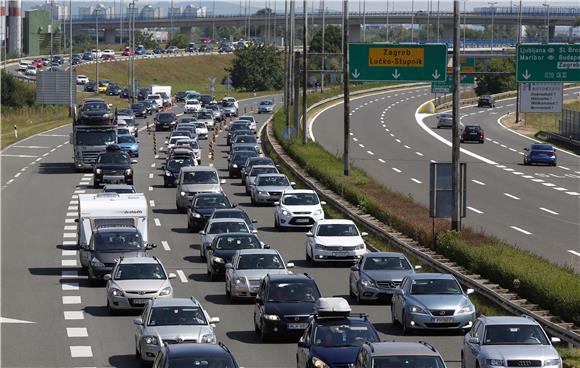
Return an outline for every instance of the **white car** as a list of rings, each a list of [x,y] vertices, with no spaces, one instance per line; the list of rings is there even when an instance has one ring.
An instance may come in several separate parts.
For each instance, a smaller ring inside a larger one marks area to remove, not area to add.
[[[110,49],[106,49],[102,51],[101,56],[101,57],[106,55],[111,56],[115,56],[115,51]]]
[[[206,124],[202,122],[194,122],[196,128],[196,132],[198,139],[208,139],[208,136],[209,132]]]
[[[37,68],[33,66],[29,66],[26,70],[25,73],[26,75],[31,76],[35,76],[37,73]]]
[[[236,109],[239,109],[238,101],[233,97],[224,97],[222,100],[222,102],[228,102],[233,103]]]
[[[89,78],[85,75],[77,75],[76,82],[77,84],[84,85],[88,83],[89,83]]]
[[[312,264],[320,262],[335,261],[348,261],[355,262],[359,260],[367,251],[366,245],[363,238],[367,233],[360,233],[353,221],[344,219],[327,219],[317,221],[313,226],[311,231],[306,234],[306,248],[305,250],[306,260]]]
[[[205,123],[208,129],[213,129],[215,123],[214,121],[213,112],[210,110],[205,109],[201,109],[201,110],[197,112],[197,121],[200,122]]]
[[[178,135],[180,136],[172,136],[167,143],[167,152],[171,151],[172,148],[174,148],[179,140],[186,140],[191,138],[187,136],[182,136]]]
[[[25,72],[31,64],[30,64],[26,62],[20,62],[18,66],[17,71]]]
[[[237,118],[238,121],[246,121],[250,123],[250,130],[251,130],[255,132],[256,130],[256,121],[254,117],[252,116],[246,115]]]
[[[101,58],[103,54],[103,53],[100,49],[96,50],[98,49],[92,49],[91,54],[92,52],[92,57],[94,58],[96,57]]]
[[[158,94],[150,94],[147,96],[147,100],[149,100],[153,102],[156,106],[159,109],[163,107],[163,98]]]
[[[206,261],[206,248],[210,246],[214,238],[218,235],[224,233],[257,233],[257,231],[250,228],[244,219],[236,218],[216,218],[207,222],[204,230],[200,231],[200,254],[202,259]]]
[[[310,227],[316,222],[324,219],[324,213],[322,206],[327,202],[320,201],[315,191],[309,190],[286,190],[282,195],[279,202],[275,202],[275,228],[281,230],[285,228],[299,228]]]
[[[184,113],[196,113],[202,109],[200,101],[196,99],[189,99],[185,101],[184,109]]]
[[[153,57],[156,55],[151,51],[146,51],[142,56],[142,58],[148,59]]]

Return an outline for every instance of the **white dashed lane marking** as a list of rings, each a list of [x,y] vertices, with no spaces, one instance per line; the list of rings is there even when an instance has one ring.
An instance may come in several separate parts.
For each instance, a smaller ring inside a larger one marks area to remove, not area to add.
[[[385,163],[387,162],[384,160],[379,158],[378,161],[384,164]]]
[[[358,139],[355,137],[351,138],[354,140],[352,141],[358,142]]]
[[[375,154],[371,151],[367,151],[367,152],[369,155],[373,155]]]
[[[63,291],[74,291],[79,290],[79,283],[77,282],[65,282],[61,284],[61,287]]]
[[[504,193],[504,195],[508,197],[516,200],[520,200],[520,198],[511,194],[507,193]]]
[[[151,186],[149,186],[148,189],[149,191],[153,191],[153,187]]]
[[[162,246],[164,250],[168,251],[172,250],[171,249],[167,241],[161,241]]]
[[[91,346],[72,346],[68,347],[70,348],[71,357],[92,357],[93,355]]]
[[[77,260],[75,259],[65,259],[61,260],[61,266],[64,267],[76,267],[77,265]]]
[[[182,270],[176,270],[176,272],[179,278],[182,283],[188,283],[187,277],[186,276]]]
[[[559,215],[559,213],[548,209],[546,208],[540,207],[539,209],[545,212],[555,215]]]
[[[360,144],[358,144],[360,148],[364,148],[365,146],[364,145],[359,143]]]
[[[67,320],[82,320],[84,319],[84,315],[83,311],[64,311],[64,319]]]
[[[423,156],[423,154],[419,152],[415,152],[415,154],[417,154],[419,156]]]
[[[412,181],[418,184],[422,184],[423,183],[419,180],[415,178],[411,178],[411,182]]]
[[[154,222],[156,226],[160,227],[161,226],[161,222],[160,221],[158,218],[154,218]]]
[[[75,304],[81,304],[81,296],[62,296],[62,304],[68,304],[66,305]]]
[[[150,207],[155,207],[155,203],[154,200],[150,200],[149,203]]]
[[[68,337],[88,337],[88,333],[87,329],[83,327],[79,328],[72,328],[68,327],[70,328],[66,328]]]
[[[480,181],[473,179],[472,178],[472,182],[473,182],[479,185],[483,186],[487,185],[486,184]]]
[[[526,235],[531,235],[532,233],[528,231],[518,227],[514,226],[510,226],[510,228],[511,228]]]
[[[484,212],[477,209],[473,207],[468,206],[467,209],[469,209],[469,210],[478,214],[483,214]]]
[[[392,170],[398,173],[401,173],[402,171],[400,169],[396,168],[392,168]]]

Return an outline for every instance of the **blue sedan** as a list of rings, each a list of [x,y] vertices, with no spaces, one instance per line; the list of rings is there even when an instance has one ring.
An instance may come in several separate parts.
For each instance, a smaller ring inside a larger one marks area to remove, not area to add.
[[[132,157],[139,157],[139,141],[136,137],[131,134],[124,134],[118,136],[118,145],[122,150],[126,152]]]
[[[528,148],[524,148],[525,154],[523,160],[523,165],[538,164],[547,164],[553,166],[557,166],[557,157],[555,148],[549,144],[533,144]]]

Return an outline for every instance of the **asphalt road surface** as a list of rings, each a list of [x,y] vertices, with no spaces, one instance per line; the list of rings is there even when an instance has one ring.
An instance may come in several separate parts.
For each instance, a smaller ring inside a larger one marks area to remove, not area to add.
[[[72,164],[72,146],[68,144],[69,125],[23,140],[2,152],[2,220],[2,296],[1,300],[2,334],[2,356],[0,364],[4,367],[139,367],[139,362],[135,358],[133,315],[108,316],[104,287],[90,287],[78,263],[78,255],[75,249],[76,238],[77,194],[94,192],[90,173],[77,173]],[[176,297],[194,296],[199,299],[210,314],[222,318],[215,330],[219,340],[230,348],[242,366],[252,368],[295,367],[296,341],[262,344],[254,333],[252,318],[253,304],[230,305],[225,295],[223,281],[211,282],[206,278],[206,267],[199,257],[199,235],[187,232],[185,215],[175,212],[175,188],[164,188],[161,169],[162,159],[155,159],[152,136],[143,131],[140,135],[141,155],[135,167],[135,184],[139,192],[145,193],[150,204],[149,215],[150,237],[158,246],[154,251],[169,271],[183,276],[172,280]],[[324,296],[348,296],[348,266],[335,266],[311,268],[304,259],[305,232],[286,232],[281,234],[273,228],[273,207],[252,207],[239,182],[236,178],[223,186],[227,195],[258,220],[259,237],[273,248],[280,250],[285,260],[296,264],[295,272],[308,272],[316,281]],[[411,341],[426,340],[438,348],[450,368],[459,368],[461,336],[453,333],[437,333],[425,336],[401,336],[400,328],[391,326],[390,308],[384,304],[353,306],[354,312],[366,312],[384,340]],[[225,140],[221,134],[215,164],[226,180]],[[258,99],[241,102],[241,109],[254,107]],[[207,142],[203,142],[203,164],[207,164]],[[158,143],[163,143],[166,132],[155,133]],[[266,120],[267,115],[257,115],[260,124]],[[408,118],[406,124],[416,124]]]
[[[558,166],[523,166],[523,149],[533,143],[530,139],[505,128],[497,122],[500,117],[515,110],[515,98],[496,102],[496,108],[465,107],[461,109],[462,124],[479,124],[485,129],[485,144],[462,143],[461,161],[467,163],[468,187],[468,211],[464,224],[476,230],[481,230],[558,263],[571,266],[580,272],[580,157],[560,150],[558,154]],[[436,117],[422,114],[415,116],[418,106],[432,97],[427,88],[416,88],[412,90],[385,92],[351,101],[351,157],[354,163],[382,183],[426,205],[429,200],[429,161],[451,162],[451,129],[436,129]],[[341,104],[322,112],[314,122],[313,135],[331,153],[342,153],[342,122],[343,106]],[[571,89],[564,92],[566,99],[576,98],[578,89]]]

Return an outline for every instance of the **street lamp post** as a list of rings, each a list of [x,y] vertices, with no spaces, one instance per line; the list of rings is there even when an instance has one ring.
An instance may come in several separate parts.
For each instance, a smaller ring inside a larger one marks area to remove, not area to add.
[[[95,24],[96,46],[95,60],[96,72],[96,78],[95,78],[97,86],[96,91],[98,95],[99,91],[99,27],[98,23],[99,13],[101,9],[102,8],[98,7],[96,8],[95,9]]]
[[[488,2],[488,3],[493,10],[492,12],[491,19],[491,43],[490,48],[491,53],[493,53],[494,35],[494,22],[495,6],[497,3],[497,1],[492,1],[494,2]]]
[[[440,0],[437,0],[437,43],[441,42],[440,41],[440,5]]]
[[[386,42],[389,42],[389,32],[390,28],[389,21],[389,0],[387,0],[386,9]]]
[[[414,4],[414,0],[412,0],[411,3],[412,20],[411,35],[411,42],[414,42],[414,31],[415,19]]]
[[[546,43],[549,43],[549,36],[550,38],[549,31],[549,18],[550,8],[550,4],[546,2],[546,3],[541,4],[546,8],[546,23],[545,21],[546,27]]]

